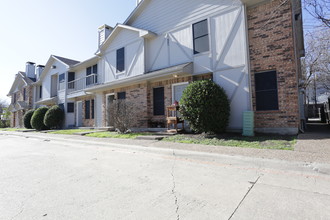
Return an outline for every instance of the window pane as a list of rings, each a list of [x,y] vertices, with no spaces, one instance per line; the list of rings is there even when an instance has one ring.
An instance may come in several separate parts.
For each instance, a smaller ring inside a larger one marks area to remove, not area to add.
[[[164,87],[160,87],[162,88],[154,88],[153,91],[154,110],[154,115],[163,115],[165,114],[164,97]]]
[[[118,49],[117,52],[117,61],[116,65],[117,63],[116,69],[117,67],[117,72],[121,72],[125,70],[125,59],[124,48],[120,48],[122,49]]]
[[[193,26],[194,38],[196,38],[200,37],[204,35],[208,35],[208,25],[207,20],[205,20],[194,24]]]
[[[257,92],[256,94],[256,110],[278,110],[278,99],[277,90],[272,90],[270,91]]]
[[[117,95],[118,100],[122,99],[126,99],[126,92],[119,92]]]
[[[88,100],[89,101],[85,101],[85,119],[90,119],[90,101]]]
[[[270,71],[268,72],[256,73],[255,75],[256,91],[269,90],[273,89],[277,89],[277,80],[276,71]]]
[[[91,74],[92,72],[92,67],[88,67],[86,70],[86,74],[87,76]]]
[[[67,103],[67,112],[69,113],[73,113],[74,111],[74,103]]]
[[[91,118],[94,119],[94,100],[95,99],[91,100],[91,109],[92,113]]]
[[[61,74],[59,76],[59,82],[61,83],[65,81],[65,73]]]
[[[194,53],[197,54],[203,52],[209,51],[209,42],[208,35],[206,35],[206,36],[198,38],[194,40]]]
[[[92,70],[93,74],[97,74],[97,64],[93,66],[93,72]]]

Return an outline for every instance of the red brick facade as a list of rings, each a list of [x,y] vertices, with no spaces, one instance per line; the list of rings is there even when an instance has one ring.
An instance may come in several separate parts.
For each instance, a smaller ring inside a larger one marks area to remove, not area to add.
[[[153,88],[164,87],[164,105],[167,106],[173,104],[172,95],[172,85],[178,83],[187,82],[191,82],[197,80],[208,79],[212,79],[212,74],[206,74],[204,75],[173,78],[166,80],[157,81],[151,82],[146,82],[126,87],[108,90],[103,92],[103,104],[102,108],[103,116],[103,126],[107,126],[106,117],[107,119],[107,106],[106,106],[108,94],[114,94],[116,100],[118,92],[126,92],[126,100],[132,101],[137,105],[136,114],[138,118],[138,123],[133,127],[143,128],[152,127],[154,122],[165,125],[165,111],[164,115],[156,116],[153,115]]]
[[[265,4],[255,7],[247,9],[248,23],[249,51],[250,55],[251,69],[252,100],[255,113],[255,125],[256,131],[267,132],[277,131],[275,129],[282,128],[284,134],[288,128],[291,132],[298,131],[299,122],[298,89],[298,74],[297,63],[299,59],[295,57],[293,22],[293,16],[290,1],[284,3],[279,0],[274,0]],[[269,70],[276,70],[277,74],[278,100],[279,110],[273,111],[256,111],[255,81],[254,74],[258,72],[268,71]]]

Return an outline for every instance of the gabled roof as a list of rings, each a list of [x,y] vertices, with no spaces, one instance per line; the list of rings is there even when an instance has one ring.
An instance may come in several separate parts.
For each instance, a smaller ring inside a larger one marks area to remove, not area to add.
[[[139,33],[139,37],[147,38],[151,38],[158,35],[152,32],[147,30],[141,29],[126,25],[122,24],[117,24],[114,29],[105,41],[100,47],[98,51],[95,53],[97,54],[101,53],[104,49],[108,47],[108,46],[111,42],[116,36],[119,31],[123,29],[134,31],[138,32]]]
[[[39,79],[37,80],[39,81],[44,78],[45,75],[47,71],[51,68],[53,63],[55,60],[60,62],[64,64],[67,68],[71,68],[70,67],[79,63],[81,62],[79,61],[78,61],[62,57],[53,55],[51,55],[46,64],[44,69],[41,74]]]
[[[20,80],[21,81],[24,83],[24,86],[30,85],[34,83],[36,79],[27,77],[25,72],[20,71],[16,74],[15,79],[9,92],[7,96],[9,96],[13,93],[15,89],[17,84],[18,84]]]
[[[136,7],[125,21],[124,24],[126,25],[130,24],[130,23],[138,14],[139,13],[140,13],[147,4],[151,2],[151,0],[141,0],[141,1]]]
[[[78,61],[62,57],[58,56],[52,55],[53,57],[66,64],[67,65],[72,66],[70,65],[74,65],[80,63],[80,61]]]

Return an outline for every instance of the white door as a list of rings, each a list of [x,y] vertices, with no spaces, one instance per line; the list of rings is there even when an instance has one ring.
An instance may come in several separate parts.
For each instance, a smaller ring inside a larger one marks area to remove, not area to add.
[[[77,106],[76,117],[76,127],[82,127],[83,116],[82,113],[82,101],[78,101],[80,102],[77,102]]]
[[[188,82],[184,82],[186,83],[173,84],[172,87],[172,103],[176,102],[174,101],[180,102],[180,100],[182,96],[184,89],[188,86]]]

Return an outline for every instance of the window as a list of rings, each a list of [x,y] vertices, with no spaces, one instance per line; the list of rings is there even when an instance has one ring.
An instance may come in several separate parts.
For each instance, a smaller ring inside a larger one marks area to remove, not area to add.
[[[94,100],[95,99],[91,100],[91,111],[92,115],[91,113],[91,118],[94,119]]]
[[[71,82],[75,80],[75,72],[68,72],[68,89],[74,89],[75,88],[75,84],[74,83],[76,82]]]
[[[65,73],[63,73],[59,75],[59,83],[61,83],[65,82]]]
[[[60,103],[62,104],[59,104],[59,108],[64,112],[64,103]]]
[[[42,96],[42,86],[40,86],[39,89],[39,97],[41,100]]]
[[[85,103],[85,119],[90,119],[90,100],[86,100]]]
[[[96,83],[97,83],[97,64],[86,68],[86,85],[90,85]]]
[[[193,40],[194,54],[198,54],[204,52],[209,51],[209,39],[208,28],[208,24],[207,20],[204,20],[197,23],[193,24]]]
[[[278,101],[277,80],[277,76],[276,71],[267,71],[269,72],[265,72],[255,73],[255,79],[256,101],[256,109],[257,111],[268,110],[278,110]]]
[[[165,110],[164,101],[164,87],[159,87],[161,88],[154,88],[153,91],[153,107],[154,115],[164,115]]]
[[[26,88],[24,88],[23,91],[23,101],[26,101]]]
[[[17,94],[15,93],[14,92],[13,103],[16,103],[17,99]]]
[[[67,113],[73,113],[74,111],[74,103],[67,103]]]
[[[117,60],[116,65],[117,73],[122,72],[125,70],[125,52],[124,48],[119,49],[117,51],[117,56],[116,54]]]
[[[126,92],[119,92],[117,95],[118,100],[125,99],[126,99]]]

